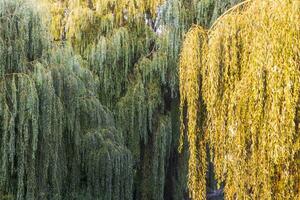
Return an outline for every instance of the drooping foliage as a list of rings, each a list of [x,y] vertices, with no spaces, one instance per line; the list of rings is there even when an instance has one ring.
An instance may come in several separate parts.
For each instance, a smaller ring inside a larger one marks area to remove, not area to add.
[[[168,163],[166,159],[168,159],[170,155],[171,146],[172,138],[171,130],[172,132],[171,122],[169,116],[161,117],[157,122],[157,130],[153,130],[154,134],[146,146],[147,150],[149,147],[149,151],[145,152],[144,156],[144,160],[145,164],[142,167],[141,195],[141,199],[164,199],[165,176]],[[149,187],[152,183],[156,187]]]
[[[199,33],[199,27],[194,28],[187,34],[181,55],[180,76],[181,110],[186,109],[187,123],[182,119],[182,124],[187,124],[188,138],[200,138],[198,143],[189,141],[190,153],[200,157],[199,161],[207,159],[201,152],[208,143],[218,182],[225,185],[225,199],[299,199],[299,180],[300,158],[298,122],[299,94],[299,55],[300,37],[299,33],[300,5],[298,1],[276,1],[272,0],[260,1],[253,0],[241,5],[225,15],[206,33]],[[201,182],[189,188],[194,199],[203,199],[204,187],[205,182]],[[202,174],[201,166],[193,165],[189,172],[190,183]],[[208,34],[207,40],[198,41],[203,35]],[[206,118],[201,120],[202,112],[206,113]],[[186,73],[192,73],[191,79],[186,77]],[[199,187],[203,189],[200,194],[197,194]],[[190,160],[190,165],[194,164],[194,160]]]
[[[68,48],[54,47],[50,48],[50,41],[47,31],[41,23],[39,13],[34,11],[31,5],[21,2],[2,0],[0,8],[1,24],[0,37],[1,47],[0,53],[2,58],[0,67],[1,71],[0,84],[0,123],[1,149],[0,191],[1,199],[81,199],[128,199],[132,199],[132,157],[125,145],[120,131],[116,129],[112,113],[100,103],[98,96],[98,79],[91,71],[86,68],[83,60],[76,56]],[[103,186],[101,191],[94,189],[99,185]]]
[[[143,180],[147,178],[140,171],[149,167],[149,162],[157,164],[159,156],[155,155],[149,157],[153,151],[153,146],[159,142],[155,134],[160,124],[162,118],[169,118],[173,125],[167,127],[172,129],[164,130],[173,137],[167,136],[171,141],[171,154],[166,154],[161,165],[166,168],[170,168],[169,162],[182,162],[186,158],[181,158],[175,161],[171,160],[180,157],[186,157],[187,153],[180,155],[176,152],[178,141],[178,130],[176,126],[178,119],[173,117],[170,113],[174,113],[178,103],[178,59],[183,36],[192,23],[199,22],[206,26],[210,25],[219,14],[238,1],[209,1],[202,3],[203,1],[182,0],[148,1],[102,1],[97,0],[93,1],[50,1],[52,32],[55,40],[61,40],[73,47],[78,54],[88,63],[89,69],[99,77],[99,97],[101,102],[111,108],[115,115],[117,121],[117,125],[122,131],[125,144],[134,155],[135,187],[135,198],[142,199],[171,198],[178,198],[185,189],[185,176],[180,174],[166,174],[164,169],[160,177],[175,179],[171,184],[175,194],[165,194],[164,187]],[[154,179],[158,179],[155,165],[150,165],[151,169],[147,176],[154,176]],[[165,152],[169,147],[165,144],[160,151]],[[160,154],[159,150],[154,154]]]
[[[57,39],[65,40],[68,45],[72,46],[75,50],[87,63],[90,70],[99,78],[98,91],[100,101],[112,109],[117,121],[117,126],[122,132],[126,146],[130,149],[134,157],[134,180],[135,184],[134,193],[136,199],[162,199],[174,196],[179,196],[186,191],[185,182],[181,180],[184,175],[178,174],[167,174],[166,170],[171,167],[168,163],[172,156],[166,152],[171,152],[179,157],[176,148],[178,137],[177,121],[171,117],[171,113],[177,106],[169,106],[173,100],[177,98],[177,63],[181,40],[182,36],[190,22],[185,21],[183,13],[178,16],[171,16],[173,12],[184,8],[180,1],[127,1],[122,2],[112,1],[96,1],[88,5],[85,1],[74,3],[70,1],[62,4],[58,0],[55,5],[63,6],[63,17],[52,12],[53,23],[59,24],[60,28],[55,25],[52,32],[59,30],[59,36],[53,36]],[[172,187],[176,187],[173,194],[168,194],[165,198],[165,183],[168,175],[177,177],[169,177]],[[60,23],[56,23],[58,18],[63,19]],[[132,5],[133,2],[144,6]],[[81,17],[86,14],[90,17]],[[143,169],[148,169],[145,174]],[[158,4],[163,5],[158,8]],[[128,3],[125,7],[124,2]],[[163,17],[168,15],[168,18]]]
[[[212,24],[216,17],[238,1],[232,0],[150,0],[75,0],[0,0],[0,91],[0,131],[1,143],[0,198],[15,199],[172,199],[186,199],[187,161],[188,157],[196,163],[200,161],[197,157],[189,156],[186,147],[181,155],[177,151],[179,140],[179,116],[178,61],[183,37],[193,23],[199,23],[207,27]],[[182,138],[182,146],[186,146],[189,138]],[[188,183],[195,186],[199,178]],[[197,140],[204,138],[197,136]]]
[[[100,97],[103,102],[111,107],[115,105],[118,99],[123,96],[128,84],[128,76],[133,69],[137,60],[154,50],[155,36],[155,21],[158,7],[162,2],[161,0],[145,1],[137,1],[125,0],[119,1],[109,0],[107,1],[99,0],[97,1],[49,1],[52,19],[51,22],[53,35],[55,39],[66,40],[68,44],[72,45],[76,51],[82,55],[87,61],[91,70],[99,76],[100,84]]]
[[[205,117],[203,101],[201,98],[201,69],[205,63],[203,58],[202,51],[204,50],[207,38],[207,34],[205,30],[200,27],[195,26],[187,33],[182,49],[180,61],[179,75],[180,85],[180,107],[181,133],[182,131],[181,138],[183,136],[183,132],[187,132],[189,147],[189,166],[188,164],[189,176],[188,185],[190,189],[190,196],[194,199],[206,199],[206,173],[207,169],[206,152],[206,135],[204,134],[204,130],[201,123]],[[183,137],[181,139],[180,150],[182,149],[183,141]],[[184,122],[185,112],[187,117],[187,123]],[[187,130],[184,129],[186,125]]]

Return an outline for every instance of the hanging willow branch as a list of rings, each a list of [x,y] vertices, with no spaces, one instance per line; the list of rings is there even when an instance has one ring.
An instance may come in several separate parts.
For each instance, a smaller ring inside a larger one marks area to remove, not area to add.
[[[207,34],[205,30],[198,26],[194,26],[188,33],[184,41],[180,57],[179,80],[180,78],[180,110],[181,132],[181,139],[179,149],[181,151],[183,143],[184,132],[187,132],[188,136],[189,148],[190,155],[189,156],[189,179],[188,183],[190,191],[190,196],[194,199],[206,199],[206,172],[207,168],[206,157],[206,137],[200,124],[199,121],[203,120],[203,109],[201,104],[198,103],[201,101],[201,69],[205,63],[205,62],[201,53],[206,47]],[[186,109],[187,122],[186,125],[187,129],[185,131],[184,113]]]

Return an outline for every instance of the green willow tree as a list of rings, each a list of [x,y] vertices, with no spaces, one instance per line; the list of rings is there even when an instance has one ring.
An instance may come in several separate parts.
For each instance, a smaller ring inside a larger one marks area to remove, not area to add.
[[[80,0],[76,1],[60,0],[0,0],[0,144],[0,199],[27,199],[97,199],[101,200],[134,199],[156,200],[163,199],[187,199],[187,160],[189,155],[186,147],[181,155],[177,152],[179,137],[179,105],[178,62],[183,37],[193,23],[199,23],[206,27],[210,26],[219,15],[238,1],[230,0],[163,0],[142,1],[126,0]]]
[[[1,69],[0,96],[1,157],[0,184],[1,199],[81,199],[132,199],[132,155],[125,145],[121,132],[116,129],[112,113],[99,102],[98,94],[99,81],[91,71],[84,67],[84,61],[67,48],[55,47],[50,44],[49,34],[42,24],[40,15],[24,2],[10,1],[1,1],[0,7],[1,25],[0,39],[1,47],[0,53],[2,57],[0,69]]]

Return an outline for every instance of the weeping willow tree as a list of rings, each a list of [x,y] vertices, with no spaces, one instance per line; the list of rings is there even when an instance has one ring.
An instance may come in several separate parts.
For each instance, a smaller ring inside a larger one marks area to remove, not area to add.
[[[1,72],[0,83],[0,130],[1,142],[0,149],[1,153],[0,160],[0,195],[1,199],[132,199],[132,155],[125,145],[120,131],[115,128],[113,114],[104,106],[100,102],[98,95],[99,79],[86,67],[86,63],[69,49],[50,45],[49,34],[42,23],[40,15],[32,5],[19,1],[10,1],[2,0],[0,4],[0,53],[2,57],[0,65]],[[98,186],[102,187],[100,191],[94,188]]]
[[[186,36],[181,54],[180,75],[181,113],[186,112],[187,122],[182,118],[181,123],[186,126],[190,144],[189,177],[190,194],[193,199],[204,199],[205,189],[205,183],[204,179],[206,162],[205,146],[209,145],[216,176],[220,184],[225,184],[225,199],[300,199],[299,164],[300,154],[299,141],[299,89],[300,37],[299,33],[300,5],[298,1],[275,1],[271,0],[261,1],[254,0],[245,2],[223,16],[207,32],[199,27],[193,27]]]

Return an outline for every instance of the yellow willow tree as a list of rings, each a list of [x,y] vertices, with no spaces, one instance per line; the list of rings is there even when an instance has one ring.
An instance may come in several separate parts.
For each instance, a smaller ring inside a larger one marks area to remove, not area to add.
[[[205,167],[206,163],[205,144],[209,145],[210,153],[214,166],[217,180],[224,185],[225,199],[300,199],[300,145],[299,122],[300,54],[300,1],[268,0],[263,1],[253,0],[243,4],[221,17],[206,34],[198,27],[194,28],[187,34],[181,55],[180,70],[180,88],[182,113],[186,110],[186,118],[182,118],[181,123],[187,126],[190,149],[189,173],[190,193],[193,199],[204,199],[205,189],[205,180],[197,181],[201,177],[205,177]],[[200,117],[206,112],[206,118]],[[197,38],[204,38],[208,34],[207,40]],[[202,96],[204,102],[200,101]]]

